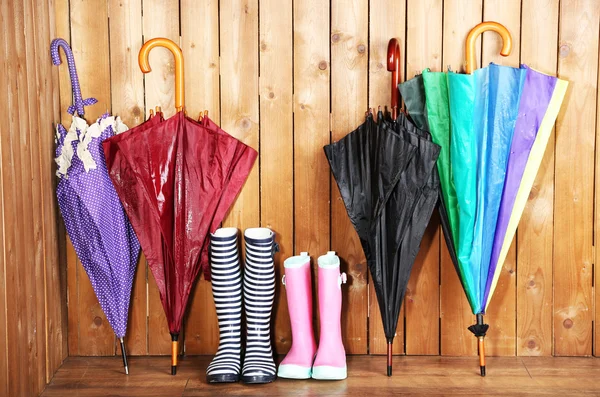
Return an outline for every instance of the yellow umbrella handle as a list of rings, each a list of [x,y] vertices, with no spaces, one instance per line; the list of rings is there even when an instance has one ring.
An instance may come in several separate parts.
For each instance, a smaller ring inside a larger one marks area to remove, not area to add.
[[[145,43],[140,50],[138,57],[138,61],[140,68],[143,73],[148,73],[152,70],[149,64],[149,52],[155,47],[163,47],[168,49],[173,55],[175,59],[175,106],[177,111],[183,110],[184,104],[184,70],[183,55],[182,51],[177,44],[170,40],[165,38],[154,38]]]
[[[512,48],[512,38],[507,28],[501,24],[496,22],[483,22],[474,27],[468,34],[466,44],[466,73],[471,74],[475,69],[477,64],[475,43],[478,36],[479,36],[486,31],[493,31],[497,33],[502,37],[503,45],[500,53],[502,56],[506,56],[510,55]]]

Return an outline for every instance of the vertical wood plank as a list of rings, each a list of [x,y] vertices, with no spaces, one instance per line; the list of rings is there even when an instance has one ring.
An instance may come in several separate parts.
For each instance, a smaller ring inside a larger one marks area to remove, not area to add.
[[[71,26],[71,45],[76,60],[83,98],[94,97],[98,99],[99,103],[86,109],[86,119],[90,124],[110,108],[110,79],[108,19],[106,2],[101,0],[86,1],[82,0],[72,0],[70,4]],[[101,308],[85,271],[78,262],[78,274],[79,355],[109,355],[114,354],[114,334]],[[66,68],[66,61],[61,67]]]
[[[552,279],[553,253],[554,191],[554,133],[549,140],[546,152],[520,223],[517,238],[517,355],[533,355],[548,356],[552,354],[552,320],[553,302]],[[551,75],[556,75],[557,64],[558,0],[522,0],[522,20],[528,22],[521,25],[521,61],[531,67]]]
[[[222,128],[233,136],[259,151],[259,96],[258,77],[259,73],[258,56],[258,0],[237,0],[220,3],[221,83],[221,120]],[[224,226],[237,227],[243,232],[246,228],[257,227],[260,221],[259,161],[257,160],[248,177],[243,188],[223,222]]]
[[[389,40],[394,37],[399,39],[401,48],[401,61],[400,66],[402,75],[404,74],[405,50],[405,23],[406,1],[382,0],[370,3],[369,19],[369,97],[368,106],[375,108],[380,105],[389,107],[391,99],[390,95],[391,87],[391,73],[387,71],[387,48]],[[369,340],[369,354],[386,354],[387,348],[381,317],[373,284],[369,283],[368,299],[369,303],[368,318]],[[393,354],[404,354],[404,304],[400,312],[399,321],[393,346]]]
[[[436,214],[432,218],[421,243],[421,248],[414,264],[407,288],[404,304],[406,319],[406,344],[405,349],[407,354],[430,355],[437,355],[439,351],[439,325],[440,307],[439,274],[440,236],[439,218]],[[406,79],[408,80],[426,68],[430,68],[435,71],[441,71],[442,45],[442,19],[443,15],[442,2],[434,0],[409,0],[407,6],[408,21],[406,43]],[[427,25],[427,29],[422,28]]]
[[[516,280],[517,276],[516,269],[516,245],[514,240],[505,262],[495,291],[486,314],[486,322],[491,325],[486,337],[486,350],[489,355],[506,355],[510,356],[516,354]],[[503,57],[499,54],[502,43],[500,37],[493,33],[484,34],[483,38],[482,59],[482,66],[487,66],[491,61],[508,66],[518,67],[520,59],[520,30],[521,0],[484,0],[484,21],[496,21],[504,25],[511,34],[513,42],[512,53],[507,57]]]
[[[81,267],[76,255],[74,248],[67,234],[66,239],[67,248],[66,252],[67,266],[67,293],[68,315],[67,339],[68,345],[68,356],[79,356],[79,298],[79,292],[78,282],[79,276],[78,271]],[[62,222],[63,230],[64,232],[64,222],[61,218],[58,222]]]
[[[596,155],[596,161],[595,174],[596,178],[595,183],[595,209],[594,213],[595,215],[594,234],[595,240],[594,244],[595,248],[594,251],[595,255],[594,260],[594,270],[593,274],[595,275],[594,285],[595,307],[595,312],[594,323],[595,327],[594,331],[595,339],[593,346],[594,346],[593,356],[600,357],[600,251],[599,247],[600,243],[598,240],[600,235],[600,156]],[[596,138],[596,142],[600,142],[600,118],[597,117],[600,115],[600,101],[597,100],[597,113]],[[599,57],[598,76],[598,81],[600,81],[600,55]]]
[[[8,109],[18,117],[11,117],[7,131],[14,132],[10,134],[2,134],[3,144],[2,161],[3,193],[5,232],[4,241],[7,292],[7,328],[9,379],[8,383],[9,395],[29,395],[34,394],[28,383],[27,327],[26,304],[27,299],[24,270],[27,266],[23,233],[20,229],[24,227],[22,223],[24,207],[20,194],[23,188],[21,166],[22,167],[20,134],[13,133],[21,130],[21,117],[24,113],[18,87],[23,84],[21,67],[17,49],[24,44],[19,41],[23,26],[22,4],[13,2],[7,6],[6,12],[7,18],[10,22],[5,34],[9,57],[8,62]]]
[[[20,133],[16,135],[15,142],[19,145],[14,148],[19,151],[19,172],[14,175],[20,185],[19,193],[20,205],[22,209],[18,219],[17,236],[19,247],[23,255],[20,262],[10,265],[19,267],[19,277],[23,289],[19,290],[20,297],[28,301],[21,304],[20,327],[24,332],[24,338],[19,342],[25,344],[24,348],[27,371],[18,375],[25,378],[26,389],[34,395],[43,387],[43,380],[40,376],[43,369],[40,365],[45,361],[44,352],[38,352],[38,343],[36,339],[38,323],[36,313],[38,309],[36,277],[38,276],[37,259],[42,255],[39,251],[41,240],[35,235],[34,216],[34,203],[39,206],[39,201],[34,196],[34,184],[39,186],[39,182],[32,171],[31,151],[35,149],[30,135],[37,130],[37,118],[32,118],[33,111],[32,107],[36,96],[35,84],[31,78],[35,78],[35,66],[31,64],[34,60],[31,50],[33,44],[31,2],[14,3],[15,18],[13,24],[16,33],[15,40],[16,50],[13,54],[17,64],[18,112],[12,112],[20,118]],[[29,197],[28,201],[22,198]]]
[[[9,299],[8,293],[7,260],[10,254],[7,250],[7,246],[5,237],[6,221],[5,213],[6,211],[5,202],[6,193],[11,187],[5,187],[5,174],[8,170],[5,165],[9,164],[5,158],[10,156],[8,134],[0,134],[0,206],[2,213],[2,226],[0,229],[0,236],[2,243],[2,248],[0,258],[0,376],[0,394],[5,395],[9,395],[9,379],[10,381],[9,366],[8,335],[9,334],[8,313],[7,303]],[[0,52],[2,61],[0,64],[2,76],[9,77],[9,66],[8,61],[10,54],[7,43],[9,34],[5,34],[0,40],[1,47]],[[2,26],[8,26],[9,21],[8,10],[8,0],[2,0],[0,3],[0,22]],[[9,109],[11,104],[9,86],[4,89],[0,90],[0,106],[4,109]],[[2,118],[0,121],[0,131],[10,131],[10,123],[8,118]]]
[[[331,52],[332,140],[336,142],[364,122],[364,113],[367,109],[368,93],[367,81],[368,69],[368,2],[363,0],[333,1],[331,9]],[[349,277],[349,282],[346,288],[342,288],[345,307],[342,311],[342,332],[345,349],[350,354],[365,354],[367,350],[367,328],[368,298],[367,275],[368,269],[360,241],[349,219],[335,180],[331,177],[331,248],[336,251],[342,262],[342,269]]]
[[[36,31],[37,85],[40,95],[38,114],[40,129],[38,138],[40,147],[37,154],[40,158],[42,214],[44,264],[45,318],[46,382],[49,382],[54,373],[62,363],[67,347],[66,339],[67,335],[66,328],[66,275],[62,260],[66,260],[66,256],[61,257],[61,247],[66,247],[64,236],[59,235],[57,223],[61,221],[57,216],[58,210],[55,195],[55,182],[53,154],[54,142],[53,132],[56,124],[59,120],[58,103],[58,77],[57,70],[53,68],[48,52],[48,44],[54,37],[56,28],[54,22],[54,5],[52,1],[40,1],[41,6],[34,9],[36,23],[35,27]]]
[[[144,121],[144,80],[138,64],[138,52],[142,45],[142,0],[108,0],[108,11],[110,35],[110,64],[111,72],[110,81],[112,113],[120,117],[125,124],[131,128],[138,125]]]
[[[144,96],[143,75],[138,66],[137,57],[138,52],[142,45],[142,0],[109,0],[108,5],[110,40],[110,55],[112,107],[112,114],[120,117],[125,124],[131,128],[144,121]],[[138,262],[133,284],[125,342],[128,355],[147,355],[147,284],[147,266],[145,258],[141,253]],[[121,349],[117,346],[117,355]]]
[[[560,5],[558,73],[560,77],[569,80],[570,86],[558,117],[556,135],[555,162],[554,305],[554,354],[560,356],[573,356],[590,355],[592,346],[592,251],[594,160],[598,66],[598,37],[600,13],[600,3],[592,1],[561,0]]]
[[[444,238],[442,236],[440,260],[440,325],[440,351],[442,355],[454,356],[477,355],[476,340],[466,327],[474,323],[474,317],[459,279],[450,257]],[[476,25],[482,21],[483,5],[482,0],[444,0],[443,49],[442,66],[445,71],[449,66],[453,71],[464,72],[465,52],[465,43],[468,32]],[[476,47],[480,49],[480,38]]]
[[[292,341],[286,293],[285,289],[279,281],[284,273],[283,261],[294,254],[293,238],[294,234],[293,202],[294,196],[293,143],[293,62],[292,45],[293,39],[292,2],[283,2],[276,0],[261,0],[260,5],[260,91],[261,193],[261,224],[277,232],[277,240],[280,246],[280,251],[275,257],[277,280],[277,291],[275,307],[275,326],[274,333],[275,349],[278,354],[286,353],[289,349]]]
[[[220,124],[219,81],[219,25],[218,0],[182,0],[180,4],[181,10],[181,31],[182,49],[184,56],[185,74],[186,108],[190,117],[197,118],[200,111],[208,110],[210,118]],[[219,332],[214,302],[210,283],[199,276],[197,282],[190,296],[188,313],[185,323],[185,350],[187,354],[214,354],[217,350],[219,339]]]
[[[294,245],[296,253],[306,250],[313,258],[313,273],[316,278],[318,271],[316,258],[328,251],[330,244],[330,170],[322,147],[330,143],[330,58],[329,49],[330,15],[329,3],[317,0],[294,1],[294,4],[294,126],[294,212],[295,224]],[[312,284],[316,287],[313,290],[314,307],[318,308],[317,282]]]
[[[174,64],[173,55],[165,48],[155,48],[149,55],[149,62],[153,71],[144,75],[145,81],[146,108],[152,109],[156,106],[161,107],[166,118],[175,114],[174,101]],[[175,0],[162,1],[158,0],[143,0],[143,35],[145,41],[158,37],[165,37],[179,44],[179,2]],[[156,283],[149,269],[148,271],[148,354],[170,354],[171,340],[167,322]],[[180,343],[180,347],[183,348],[184,343]],[[136,54],[140,48],[134,50]]]
[[[21,134],[22,150],[25,154],[24,159],[24,190],[21,197],[30,197],[25,204],[25,215],[23,220],[26,224],[23,229],[25,233],[24,244],[28,246],[27,257],[29,266],[26,275],[26,289],[29,300],[27,307],[27,321],[29,352],[29,382],[34,393],[38,393],[45,387],[45,375],[46,355],[44,326],[45,322],[44,259],[43,244],[41,187],[39,133],[39,99],[42,94],[37,82],[38,66],[36,60],[35,30],[36,22],[34,12],[36,6],[33,0],[23,2],[24,23],[22,32],[23,36],[23,72],[25,76],[25,88],[21,88],[22,94],[26,94],[25,116],[28,120],[28,127]]]

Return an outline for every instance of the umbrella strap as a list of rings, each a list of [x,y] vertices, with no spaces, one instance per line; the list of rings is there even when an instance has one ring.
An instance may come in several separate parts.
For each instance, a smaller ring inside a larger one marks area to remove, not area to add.
[[[80,99],[80,102],[76,102],[72,105],[68,107],[67,112],[72,115],[74,115],[77,109],[77,113],[80,117],[84,115],[84,107],[86,106],[90,106],[98,102],[99,101],[95,98],[88,98],[84,99]]]

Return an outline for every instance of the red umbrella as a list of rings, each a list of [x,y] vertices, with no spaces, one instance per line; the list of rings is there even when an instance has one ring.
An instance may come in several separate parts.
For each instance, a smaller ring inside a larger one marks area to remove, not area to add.
[[[235,138],[235,147],[229,168],[226,185],[223,189],[210,229],[212,234],[217,229],[240,191],[256,158],[257,154],[255,150]],[[208,249],[210,242],[210,235],[207,233],[201,256],[201,266],[203,270],[205,279],[210,281],[210,271]],[[208,117],[208,113],[206,110],[204,116],[198,123],[217,134],[220,134],[226,137],[231,137],[228,133],[223,130]],[[240,170],[248,170],[248,172],[240,172]]]
[[[156,116],[124,136],[104,141],[104,148],[110,175],[141,244],[144,253],[157,284],[173,341],[172,356],[172,374],[176,374],[178,339],[190,292],[199,272],[202,268],[201,260],[202,252],[208,249],[208,234],[216,230],[246,179],[257,156],[257,152],[208,122],[200,123],[185,116],[183,109],[183,57],[178,45],[167,39],[153,39],[144,44],[139,54],[140,66],[144,73],[149,73],[148,54],[153,47],[164,46],[175,55],[175,101],[178,112],[172,117],[163,121],[161,116]]]

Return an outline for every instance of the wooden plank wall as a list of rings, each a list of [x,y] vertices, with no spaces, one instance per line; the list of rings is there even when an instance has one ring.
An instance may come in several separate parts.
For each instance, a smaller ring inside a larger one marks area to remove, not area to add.
[[[595,0],[330,0],[277,1],[271,0],[202,1],[180,0],[55,0],[57,33],[73,44],[85,96],[95,96],[101,101],[86,114],[90,120],[108,109],[131,125],[138,125],[156,104],[168,115],[173,113],[173,65],[170,53],[158,50],[151,54],[152,73],[143,77],[137,66],[137,53],[143,41],[160,35],[180,42],[185,58],[186,106],[192,116],[205,109],[224,129],[258,150],[261,156],[224,224],[242,229],[260,225],[274,229],[281,249],[275,260],[279,280],[284,258],[307,250],[312,255],[315,274],[317,256],[336,249],[350,280],[344,288],[343,337],[349,354],[384,354],[385,344],[376,301],[359,241],[350,224],[321,148],[360,125],[366,108],[389,104],[390,74],[386,68],[387,40],[396,36],[401,42],[402,79],[410,78],[424,70],[463,70],[465,36],[471,27],[484,20],[495,20],[507,26],[513,35],[513,52],[509,58],[499,57],[500,39],[490,32],[478,41],[479,61],[516,66],[521,62],[571,81],[557,124],[490,307],[488,349],[491,355],[589,355],[600,353],[600,298],[593,294],[594,263],[598,257],[593,247],[600,223],[598,202],[600,157],[596,155],[596,134],[599,130],[597,83],[600,71],[598,51],[600,3]],[[436,214],[428,228],[410,281],[394,345],[395,354],[434,355],[476,355],[475,339],[465,328],[474,321],[447,252]],[[69,355],[115,355],[114,338],[71,247],[67,249]],[[168,332],[154,281],[142,257],[135,283],[127,342],[131,354],[168,354]],[[201,280],[195,288],[185,324],[184,349],[187,354],[213,354],[218,346],[218,330],[209,282]],[[290,346],[291,336],[284,288],[279,284],[274,323],[276,351],[284,354]],[[65,68],[60,68],[61,112],[70,102],[70,88]]]
[[[0,238],[2,242],[0,246],[0,396],[39,395],[67,355],[66,271],[60,264],[61,247],[65,247],[65,241],[60,239],[57,205],[55,197],[54,128],[59,119],[58,72],[51,62],[48,45],[55,34],[54,5],[50,0],[30,0],[19,2],[3,0],[0,4],[0,18],[4,31],[0,52],[3,82],[0,92],[0,105],[6,114],[0,121]]]

